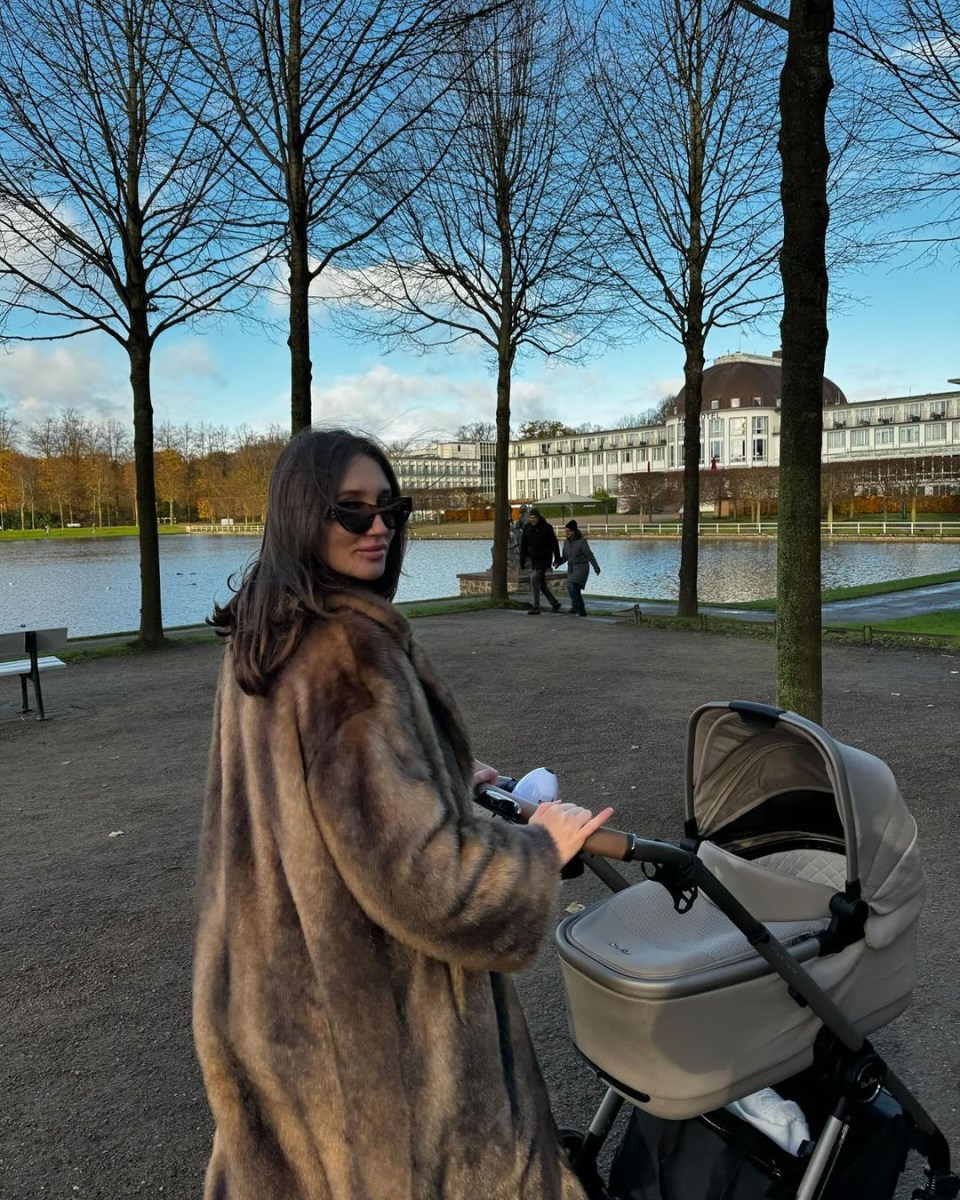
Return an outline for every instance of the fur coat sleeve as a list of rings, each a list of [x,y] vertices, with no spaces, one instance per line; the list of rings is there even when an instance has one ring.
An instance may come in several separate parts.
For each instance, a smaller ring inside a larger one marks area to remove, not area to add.
[[[217,1128],[205,1192],[210,1200],[474,1200],[570,1200],[581,1195],[557,1145],[547,1099],[513,987],[501,973],[517,969],[533,955],[553,914],[559,864],[551,839],[542,828],[517,828],[487,819],[471,802],[472,756],[457,709],[396,610],[371,596],[344,596],[336,612],[315,624],[266,697],[249,697],[237,689],[228,650],[218,695],[201,850],[194,1004],[194,1035]]]

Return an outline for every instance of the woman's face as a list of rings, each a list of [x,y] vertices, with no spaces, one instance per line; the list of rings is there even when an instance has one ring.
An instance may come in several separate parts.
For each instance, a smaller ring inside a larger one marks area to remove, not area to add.
[[[361,534],[353,534],[334,519],[325,522],[326,536],[325,557],[330,568],[339,574],[361,581],[370,582],[380,578],[385,569],[388,549],[395,532],[387,528],[381,516],[377,514],[368,530]],[[358,455],[350,463],[345,472],[336,496],[336,504],[348,509],[383,506],[393,499],[389,482],[378,462],[366,455]]]

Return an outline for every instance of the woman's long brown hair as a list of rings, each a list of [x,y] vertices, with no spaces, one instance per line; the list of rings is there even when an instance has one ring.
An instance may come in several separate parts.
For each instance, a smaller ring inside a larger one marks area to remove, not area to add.
[[[349,464],[360,454],[374,459],[386,475],[392,498],[400,495],[396,475],[383,450],[369,438],[344,430],[306,430],[293,437],[278,457],[269,482],[266,523],[259,556],[244,570],[231,600],[223,606],[216,605],[208,623],[232,639],[234,669],[239,686],[248,694],[267,694],[273,680],[295,650],[309,625],[324,612],[329,595],[346,587],[365,587],[390,600],[396,592],[406,543],[406,527],[397,528],[391,540],[382,577],[368,583],[358,583],[332,571],[325,558],[324,515],[334,502]]]

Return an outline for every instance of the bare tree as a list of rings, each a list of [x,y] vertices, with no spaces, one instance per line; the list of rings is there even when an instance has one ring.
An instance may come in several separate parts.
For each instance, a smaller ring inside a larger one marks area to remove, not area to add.
[[[435,97],[421,91],[422,105],[400,108],[397,101],[414,79],[425,79],[424,65],[452,22],[446,0],[293,0],[188,0],[187,11],[203,14],[204,35],[187,39],[203,75],[203,88],[216,90],[235,119],[227,124],[215,118],[209,127],[222,136],[224,148],[245,174],[250,197],[279,231],[279,249],[287,270],[288,336],[291,364],[291,426],[293,434],[312,423],[310,328],[310,289],[338,256],[375,232],[397,203],[375,187],[383,155],[421,119]]]
[[[629,509],[638,511],[642,526],[645,514],[650,518],[662,505],[666,490],[666,479],[663,473],[649,471],[620,475],[619,500],[621,504],[626,503]]]
[[[685,402],[683,452],[684,490],[678,609],[681,616],[696,616],[702,387],[706,340],[713,329],[760,319],[780,292],[775,267],[781,233],[776,191],[775,39],[750,29],[746,14],[722,0],[632,0],[612,6],[599,30],[592,92],[605,148],[598,183],[610,229],[608,264],[624,291],[639,322],[675,339],[684,349]]]
[[[0,451],[13,451],[18,449],[20,424],[17,420],[9,414],[5,408],[0,408]]]
[[[174,84],[182,72],[185,51],[180,37],[170,32],[164,0],[36,0],[30,4],[4,5],[0,13],[0,319],[7,340],[63,339],[91,332],[105,333],[123,348],[129,360],[133,406],[141,585],[140,642],[154,648],[163,642],[153,466],[152,350],[159,335],[211,310],[222,311],[255,268],[244,211],[230,188],[222,147],[203,130],[210,115],[210,98],[194,88],[189,111],[175,100]]]
[[[476,338],[487,347],[496,364],[495,526],[492,583],[493,603],[506,603],[509,520],[508,468],[512,372],[519,352],[578,356],[596,336],[607,312],[599,292],[592,233],[583,223],[584,200],[589,189],[575,84],[583,43],[565,7],[540,0],[517,0],[458,30],[456,48],[432,59],[431,77],[418,86],[444,98],[431,108],[431,119],[408,148],[412,161],[397,162],[388,180],[399,207],[388,238],[368,245],[366,260],[357,264],[353,297],[361,303],[347,313],[355,328],[374,329],[387,344],[452,345],[464,338]],[[411,178],[424,180],[415,192],[410,186]]]
[[[454,433],[454,440],[460,442],[493,442],[496,437],[496,428],[494,424],[487,422],[473,422],[475,423],[460,426]]]
[[[783,243],[779,260],[784,300],[782,320],[781,438],[778,511],[777,599],[777,703],[819,722],[822,712],[821,536],[820,531],[822,391],[828,333],[827,310],[829,283],[827,265],[829,151],[827,141],[827,107],[833,83],[830,67],[830,46],[834,23],[833,0],[790,0],[787,18],[750,0],[737,0],[741,6],[788,34],[779,92]]]

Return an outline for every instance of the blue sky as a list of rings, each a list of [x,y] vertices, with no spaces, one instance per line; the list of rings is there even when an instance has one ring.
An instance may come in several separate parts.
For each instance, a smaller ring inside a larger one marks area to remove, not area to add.
[[[877,268],[844,277],[843,287],[856,300],[831,318],[827,373],[852,400],[950,390],[949,378],[960,378],[960,268],[943,264]],[[495,419],[495,378],[487,349],[474,344],[426,355],[383,353],[377,345],[349,342],[320,316],[313,343],[314,420],[334,420],[375,433],[388,441],[449,436],[459,424]],[[288,360],[282,327],[273,334],[213,324],[161,337],[155,352],[153,386],[156,420],[264,428],[289,422]],[[514,426],[537,417],[608,426],[625,414],[643,411],[682,386],[682,353],[676,343],[650,336],[580,365],[551,364],[532,356],[521,361],[515,374],[513,397]],[[94,334],[64,342],[23,344],[0,352],[0,406],[28,426],[66,406],[76,407],[93,419],[116,417],[131,426],[131,406],[125,356],[107,336]],[[707,345],[708,360],[736,350],[767,355],[778,347],[777,313],[766,331],[721,330]]]

